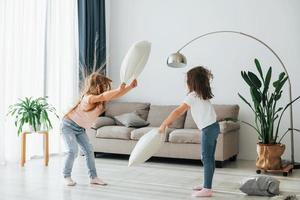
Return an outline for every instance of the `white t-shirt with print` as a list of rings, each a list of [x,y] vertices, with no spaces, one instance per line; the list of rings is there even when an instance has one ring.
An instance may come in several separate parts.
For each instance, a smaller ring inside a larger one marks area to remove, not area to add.
[[[197,126],[200,130],[216,122],[216,114],[212,104],[211,104],[210,100],[204,100],[199,97],[198,96],[195,92],[192,92],[188,94],[184,100],[184,103],[188,105],[190,107],[192,116]]]

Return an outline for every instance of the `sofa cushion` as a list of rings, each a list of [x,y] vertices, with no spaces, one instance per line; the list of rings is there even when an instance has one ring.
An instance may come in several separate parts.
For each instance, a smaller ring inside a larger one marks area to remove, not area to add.
[[[104,126],[109,126],[114,125],[116,124],[114,119],[111,119],[113,118],[102,116],[104,117],[98,117],[95,121],[91,128],[93,129],[97,129]]]
[[[221,121],[220,123],[219,121],[220,129],[220,133],[226,133],[232,131],[234,131],[240,129],[240,124],[236,122],[230,121]]]
[[[217,121],[228,120],[236,120],[238,119],[239,107],[238,105],[213,105],[217,116]]]
[[[217,121],[230,120],[236,120],[238,119],[239,107],[238,105],[213,105],[217,116]],[[191,113],[190,109],[187,113],[184,124],[184,128],[193,129],[197,129],[197,126],[194,121],[191,114]]]
[[[144,103],[126,102],[108,102],[106,106],[105,116],[112,117],[122,114],[127,113],[134,112],[136,111],[137,113],[142,119],[147,120],[150,104],[148,103]]]
[[[135,128],[130,128],[123,126],[105,126],[103,127],[102,127],[97,130],[96,137],[101,138],[121,139],[129,140],[130,139],[130,135],[131,131]]]
[[[150,108],[147,121],[150,123],[150,126],[155,127],[159,127],[161,124],[166,118],[177,106],[173,106],[157,105],[151,105]],[[170,127],[170,128],[174,128],[178,129],[183,128],[184,122],[185,117],[186,113],[181,116],[174,122],[172,124]]]
[[[116,121],[127,127],[132,127],[137,128],[144,127],[149,125],[149,123],[143,119],[138,115],[137,116],[136,112],[131,112],[133,113],[125,113],[114,117]]]
[[[138,140],[145,134],[155,128],[158,128],[156,127],[144,127],[142,128],[136,129],[131,131],[131,136],[129,137],[133,140]],[[166,129],[166,132],[167,136],[168,136],[171,131],[175,130],[173,129],[170,128]],[[168,137],[166,137],[166,142],[167,140]]]
[[[201,131],[200,131],[197,129],[177,129],[173,131],[169,134],[169,139],[168,141],[172,143],[201,143]]]
[[[191,112],[191,110],[189,109],[186,115],[185,121],[184,124],[184,128],[187,129],[198,129],[198,128],[192,117]]]

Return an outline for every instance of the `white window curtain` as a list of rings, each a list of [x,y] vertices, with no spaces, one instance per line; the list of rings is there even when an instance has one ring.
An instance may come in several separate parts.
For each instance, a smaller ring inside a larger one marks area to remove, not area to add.
[[[49,98],[49,100],[56,109],[60,117],[60,119],[77,100],[78,96],[78,68],[79,64],[78,53],[78,31],[77,0],[48,0],[47,27],[47,48],[46,52],[47,57],[46,74],[46,93]],[[52,146],[54,153],[59,153],[63,151],[59,132],[59,123],[55,123],[50,139],[50,143]]]
[[[77,50],[78,45],[77,30],[77,0],[0,0],[0,58],[1,62],[0,85],[1,92],[0,107],[0,163],[7,161],[18,161],[20,157],[20,138],[17,137],[17,132],[12,118],[6,115],[9,106],[17,101],[17,99],[30,96],[37,97],[45,95],[49,96],[49,102],[57,109],[57,113],[61,116],[66,109],[73,103],[77,93],[77,59],[78,55]],[[54,127],[50,134],[50,153],[61,153],[59,129],[59,119],[52,118]],[[35,134],[28,137],[27,150],[28,150],[27,159],[34,155],[42,155],[42,138]]]

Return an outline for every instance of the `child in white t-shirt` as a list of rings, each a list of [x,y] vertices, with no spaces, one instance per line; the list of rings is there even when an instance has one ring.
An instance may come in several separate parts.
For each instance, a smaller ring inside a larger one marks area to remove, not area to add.
[[[216,120],[216,114],[214,109],[210,101],[213,96],[210,85],[210,81],[212,78],[211,72],[203,67],[196,67],[188,71],[187,76],[187,84],[189,91],[189,93],[181,105],[176,108],[164,121],[161,125],[159,129],[160,133],[165,133],[165,129],[181,115],[185,113],[189,109],[191,109],[191,113],[194,120],[197,126],[201,131],[202,143],[201,141],[202,153],[202,160],[204,168],[204,181],[203,186],[197,186],[193,188],[194,192],[193,191],[192,196],[197,197],[212,197],[212,181],[215,168],[215,160],[214,156],[216,147],[217,139],[220,130],[218,122]]]

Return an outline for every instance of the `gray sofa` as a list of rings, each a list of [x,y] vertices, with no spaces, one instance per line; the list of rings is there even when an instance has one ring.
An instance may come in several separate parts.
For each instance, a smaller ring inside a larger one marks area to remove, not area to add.
[[[176,106],[154,105],[147,103],[125,102],[111,102],[106,105],[106,110],[103,116],[98,117],[92,129],[86,130],[94,149],[95,152],[120,154],[130,154],[136,143],[142,136],[153,128],[159,127],[162,122]],[[158,153],[154,156],[161,157],[188,159],[192,159],[201,160],[201,131],[197,129],[196,125],[193,120],[190,111],[188,111],[171,125],[167,131],[167,135],[165,143]],[[239,123],[235,122],[238,119],[239,105],[214,105],[214,106],[220,126],[220,134],[218,138],[216,151],[215,155],[217,163],[217,167],[222,167],[225,160],[235,160],[237,156],[238,152],[239,131],[240,127]],[[133,128],[120,125],[113,117],[128,112],[137,112],[139,116],[150,123],[149,126],[141,128]]]

